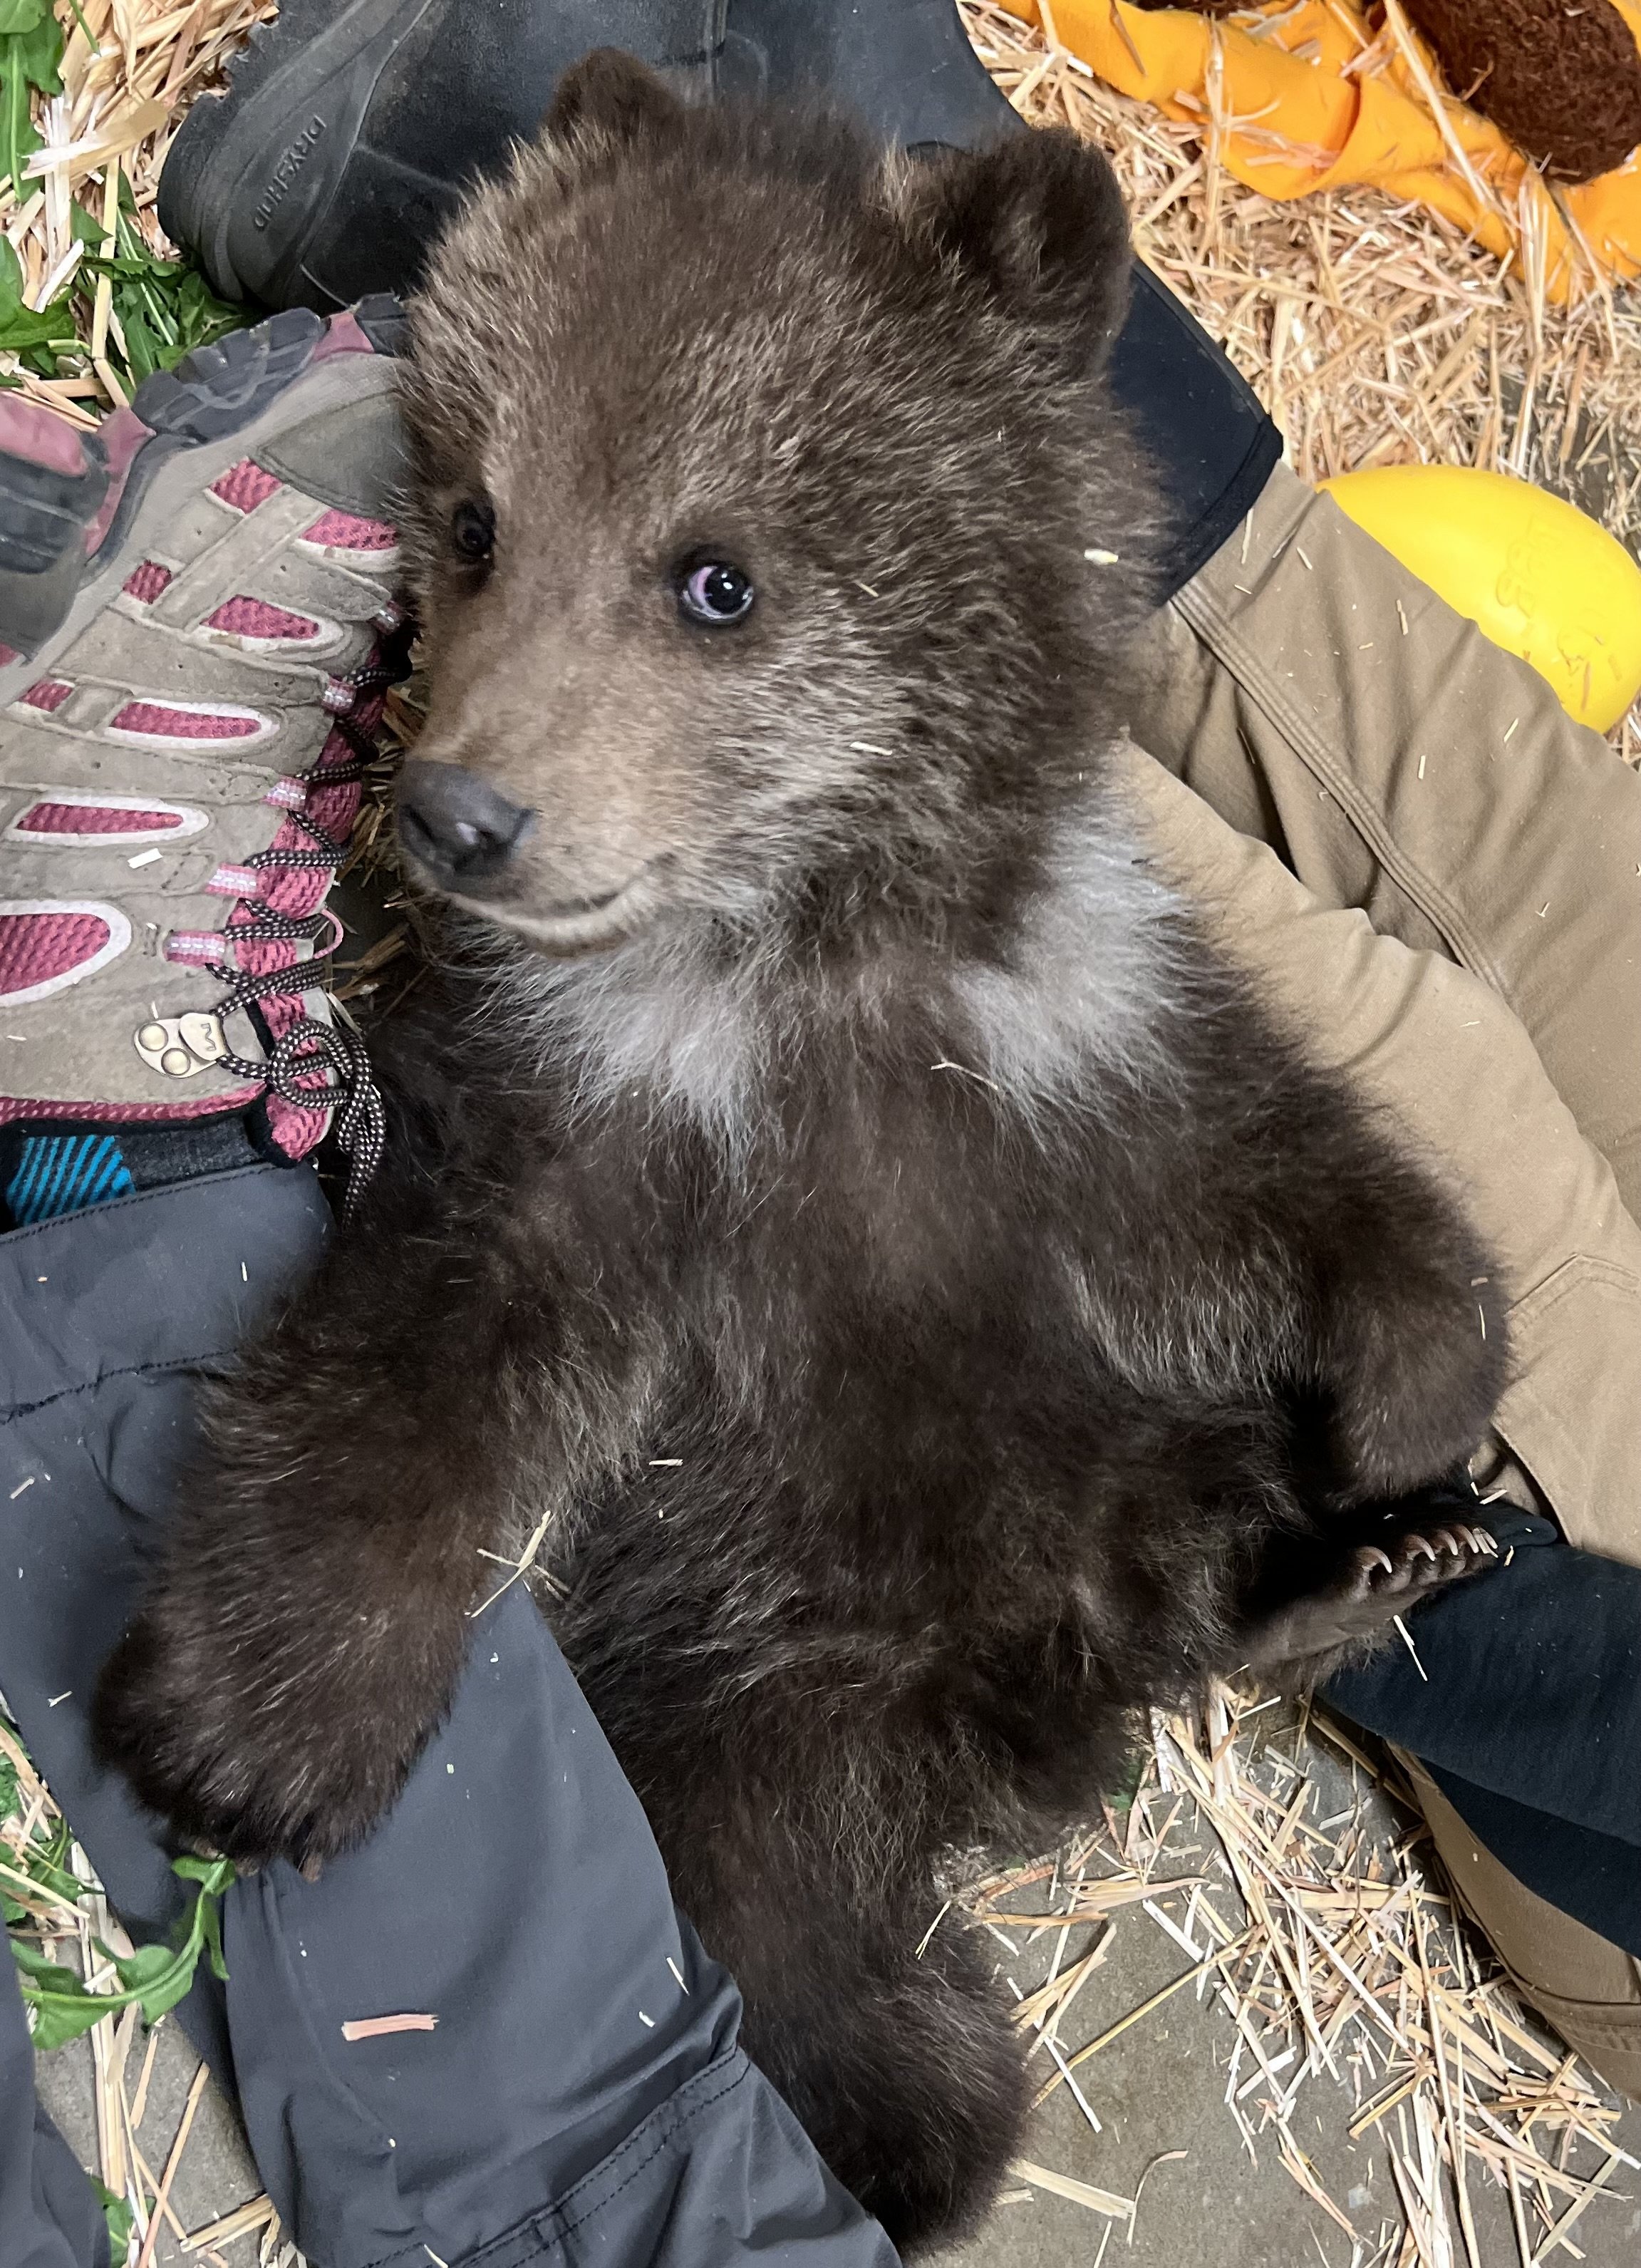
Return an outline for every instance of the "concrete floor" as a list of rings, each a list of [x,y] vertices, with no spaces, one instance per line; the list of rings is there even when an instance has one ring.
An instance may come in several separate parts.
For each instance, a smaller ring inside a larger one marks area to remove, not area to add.
[[[184,2230],[196,2230],[261,2192],[235,2109],[212,2082],[201,2099],[170,2193],[172,2205]],[[164,2169],[200,2059],[173,2020],[162,2021],[143,2119],[135,2139],[145,2160],[158,2174]],[[91,2046],[83,2039],[37,2060],[37,2087],[47,2109],[89,2169],[98,2163]],[[169,2225],[164,2227],[153,2255],[154,2268],[198,2268],[203,2255],[184,2255]],[[221,2256],[228,2268],[253,2268],[257,2247],[250,2239],[232,2242]],[[146,2042],[139,2031],[128,2064],[128,2089],[134,2092]]]
[[[1252,2157],[1224,2102],[1234,2030],[1225,2011],[1188,1986],[1113,2042],[1078,2073],[1084,2095],[1104,2131],[1096,2137],[1063,2085],[1035,2116],[1022,2154],[1037,2164],[1139,2202],[1131,2231],[1079,2205],[1017,2182],[975,2240],[942,2257],[941,2268],[1081,2268],[1107,2252],[1108,2268],[1368,2268],[1403,2223],[1380,2128],[1352,2143],[1346,2130],[1360,2107],[1344,2036],[1337,2081],[1324,2071],[1306,2084],[1291,2122],[1294,2139],[1357,2231],[1358,2245],[1307,2197],[1281,2163],[1274,2134],[1258,2134],[1257,2089],[1242,2106],[1256,2132]],[[1190,1967],[1188,1957],[1141,1911],[1117,1916],[1109,1957],[1079,1995],[1061,2043],[1065,2050],[1095,2037]],[[1626,2196],[1593,2202],[1572,2234],[1587,2268],[1635,2268],[1641,2257],[1641,2173],[1615,2183]],[[1515,2268],[1520,2258],[1505,2190],[1479,2167],[1468,2183],[1481,2268]],[[1203,1872],[1221,1883],[1229,1878],[1215,1838],[1187,1806],[1167,1837],[1159,1876]],[[1332,1749],[1312,1741],[1299,1756],[1317,1793],[1310,1815],[1321,1819],[1353,1800],[1350,1771]],[[1027,1992],[1047,1974],[1053,1939],[1047,1932],[1017,1965],[997,1947],[1005,1974]],[[1393,1843],[1410,1823],[1373,1790],[1363,1813],[1380,1843]],[[1641,2110],[1630,2110],[1612,2132],[1617,2146],[1641,2158]],[[1587,2179],[1604,2154],[1582,2143],[1568,2164]],[[1456,2217],[1452,2228],[1454,2268],[1464,2261]],[[1228,1916],[1238,1910],[1230,1890],[1215,1900]],[[1178,1923],[1186,1900],[1159,1901]],[[1362,2093],[1371,2102],[1380,2090],[1374,2080]]]
[[[1093,2136],[1063,2087],[1035,2117],[1023,2154],[1041,2166],[1132,2198],[1147,2170],[1130,2243],[1123,2225],[1024,2183],[1012,2183],[986,2227],[970,2243],[944,2257],[940,2268],[1084,2268],[1107,2246],[1106,2268],[1365,2268],[1402,2221],[1383,2144],[1350,2141],[1345,2127],[1358,2108],[1348,2086],[1322,2076],[1309,2082],[1292,2130],[1327,2191],[1348,2213],[1361,2240],[1360,2252],[1283,2169],[1273,2137],[1256,2138],[1254,2164],[1223,2101],[1233,2031],[1223,2012],[1187,1988],[1078,2071],[1084,2094],[1105,2131]],[[1144,1917],[1119,1919],[1112,1956],[1079,1997],[1080,2023],[1068,2031],[1066,2045],[1093,2036],[1183,1971],[1188,1959]],[[1588,2268],[1633,2268],[1641,2257],[1641,2175],[1625,2180],[1626,2199],[1591,2205],[1574,2233]],[[1505,2191],[1481,2171],[1468,2183],[1482,2268],[1515,2268],[1519,2259]],[[1621,2146],[1641,2157],[1641,2111],[1631,2110],[1614,2135]],[[1601,2161],[1587,2146],[1571,2163],[1587,2176]],[[1029,1991],[1041,1970],[1030,1964],[1015,1980]],[[1453,2261],[1463,2262],[1454,2222]]]
[[[1012,2181],[986,2227],[968,2244],[941,2256],[938,2268],[1093,2268],[1105,2247],[1106,2268],[1370,2268],[1402,2220],[1380,2129],[1352,2145],[1345,2131],[1358,2107],[1347,2053],[1340,2054],[1341,2080],[1322,2073],[1306,2083],[1293,2115],[1292,2133],[1358,2233],[1358,2249],[1284,2170],[1272,2137],[1257,2137],[1252,2160],[1223,2100],[1233,2031],[1224,2011],[1189,1985],[1080,2067],[1079,2082],[1103,2131],[1094,2135],[1063,2086],[1034,2117],[1023,2154],[1040,2166],[1140,2202],[1132,2228],[1021,2181]],[[1105,1963],[1092,1975],[1062,2030],[1066,2052],[1098,2035],[1186,1970],[1188,1957],[1137,1907],[1116,1917]],[[173,2193],[182,2226],[193,2230],[258,2193],[259,2184],[232,2110],[212,2087],[202,2100]],[[1592,2268],[1633,2268],[1641,2257],[1641,2175],[1621,2175],[1572,2231],[1578,2250],[1553,2256]],[[152,2165],[163,2165],[198,2059],[173,2023],[163,2029],[139,2145]],[[96,2151],[88,2048],[83,2042],[40,2060],[43,2099],[89,2165]],[[1469,2191],[1482,2268],[1515,2268],[1519,2259],[1505,2195],[1484,2169],[1472,2169]],[[1158,1876],[1203,1872],[1225,1881],[1218,1845],[1185,1808],[1169,1832]],[[996,1946],[998,1972],[1027,1992],[1047,1975],[1054,1936],[1044,1932],[1033,1947],[1018,1935]],[[1314,1816],[1351,1799],[1347,1771],[1331,1749],[1312,1742],[1300,1759],[1318,1789]],[[1641,2111],[1630,2110],[1613,2132],[1617,2145],[1641,2158]],[[1368,1815],[1388,1839],[1407,1827],[1375,1793]],[[186,2260],[167,2229],[154,2253],[158,2268],[182,2268]],[[224,2268],[250,2268],[255,2244],[241,2239],[222,2253]],[[1570,2161],[1574,2172],[1593,2173],[1601,2154],[1584,2144]],[[1083,1924],[1071,1938],[1067,1964],[1092,1942]],[[129,2066],[133,2084],[143,2049],[139,2039]],[[1227,1889],[1218,1902],[1230,1915],[1235,1897]],[[1184,1900],[1161,1901],[1180,1919]],[[1453,2260],[1464,2262],[1454,2223]],[[1256,2098],[1243,2104],[1258,2129]]]

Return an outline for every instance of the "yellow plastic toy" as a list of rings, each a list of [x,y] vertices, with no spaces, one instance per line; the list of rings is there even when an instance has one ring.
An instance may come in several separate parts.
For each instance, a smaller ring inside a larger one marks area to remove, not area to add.
[[[1321,484],[1350,518],[1500,646],[1529,662],[1549,681],[1573,718],[1602,733],[1613,728],[1641,692],[1641,570],[1617,540],[1578,509],[1527,482],[1479,468],[1406,464],[1342,475]]]

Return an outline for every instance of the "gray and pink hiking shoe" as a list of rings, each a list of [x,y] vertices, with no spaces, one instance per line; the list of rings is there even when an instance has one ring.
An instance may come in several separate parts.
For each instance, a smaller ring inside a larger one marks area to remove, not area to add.
[[[401,318],[385,299],[329,319],[293,310],[192,355],[87,436],[36,406],[0,393],[0,1209],[11,1226],[254,1155],[298,1160],[334,1130],[357,1188],[380,1152],[382,1113],[362,1046],[331,1009],[319,977],[342,932],[325,901],[347,847],[386,685],[404,674],[408,632],[393,597],[397,553],[390,504],[400,457],[393,356]]]

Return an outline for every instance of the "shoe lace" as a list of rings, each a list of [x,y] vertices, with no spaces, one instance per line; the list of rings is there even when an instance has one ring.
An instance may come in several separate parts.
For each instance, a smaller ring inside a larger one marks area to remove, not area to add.
[[[281,1035],[262,1062],[227,1053],[217,1060],[230,1074],[260,1083],[296,1109],[331,1109],[333,1130],[349,1166],[342,1215],[349,1220],[380,1162],[386,1141],[386,1113],[364,1043],[351,1028],[304,1014]],[[358,669],[330,680],[322,700],[350,753],[340,762],[319,761],[294,778],[308,792],[359,782],[377,754],[370,735],[353,720],[363,701],[408,676],[415,625],[408,611],[391,602],[374,617],[379,637]],[[314,949],[306,961],[258,972],[235,968],[224,961],[203,964],[226,988],[213,1010],[219,1021],[270,996],[307,990],[342,941],[342,924],[323,906],[306,917],[269,911],[233,924],[222,934],[231,946],[272,941],[308,942]],[[269,847],[245,862],[253,870],[335,870],[347,850],[299,802],[286,807],[313,847]]]

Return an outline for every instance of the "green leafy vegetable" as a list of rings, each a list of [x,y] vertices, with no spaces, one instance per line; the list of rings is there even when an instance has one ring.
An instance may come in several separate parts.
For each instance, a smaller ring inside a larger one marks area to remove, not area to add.
[[[134,2212],[128,2201],[110,2190],[95,2176],[90,2176],[91,2182],[103,2212],[109,2235],[111,2260],[117,2264],[128,2259],[135,2225]]]
[[[27,158],[41,144],[31,115],[31,88],[50,96],[63,92],[59,70],[65,35],[48,0],[0,0],[0,180],[11,178],[19,202],[24,198],[25,184],[23,168]]]
[[[74,342],[74,325],[69,298],[65,295],[40,311],[29,310],[23,303],[23,278],[20,266],[9,243],[0,236],[0,349],[26,353],[33,362],[49,342]],[[55,357],[49,357],[46,367],[55,367]]]
[[[73,202],[68,210],[71,236],[85,248],[69,291],[41,311],[23,306],[24,274],[11,247],[0,239],[0,353],[14,353],[41,377],[55,377],[66,357],[70,375],[85,368],[99,282],[107,279],[111,317],[107,358],[128,394],[155,371],[171,367],[185,355],[247,321],[247,310],[216,298],[201,274],[186,261],[161,259],[151,250],[136,221],[131,184],[121,169],[112,247],[99,214]],[[32,117],[33,93],[60,93],[63,31],[48,0],[0,0],[0,183],[11,177],[20,202],[26,187],[22,168],[41,141]],[[0,387],[14,382],[0,373]]]
[[[89,2030],[105,2016],[136,2002],[151,2025],[185,1997],[203,1954],[217,1978],[225,1979],[218,1899],[235,1877],[232,1862],[186,1858],[174,1862],[174,1871],[196,1886],[188,1910],[173,1933],[173,1943],[143,1946],[127,1956],[115,1956],[98,1940],[92,1940],[99,1956],[113,1964],[121,1990],[92,1993],[76,1973],[14,1932],[10,1939],[24,1999],[32,2013],[31,2034],[37,2050],[60,2047]],[[70,1876],[72,1889],[83,1888]]]
[[[76,206],[70,215],[74,236],[87,247],[75,278],[75,289],[91,295],[99,277],[109,278],[114,329],[111,346],[123,341],[122,358],[133,386],[157,369],[170,367],[185,354],[247,321],[246,310],[216,298],[198,271],[184,261],[161,259],[150,251],[129,214],[129,185],[121,175],[121,207],[116,217],[114,250],[105,256],[103,226],[92,215]]]

